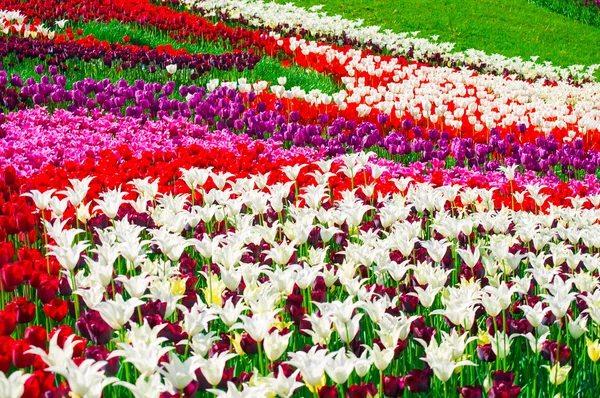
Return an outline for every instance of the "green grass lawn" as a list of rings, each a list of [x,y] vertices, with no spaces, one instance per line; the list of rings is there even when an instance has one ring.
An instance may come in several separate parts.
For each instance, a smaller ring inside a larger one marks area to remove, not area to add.
[[[596,6],[594,0],[588,0],[588,5],[583,5],[583,0],[529,0],[530,2],[555,12],[566,16],[573,20],[577,20],[589,25],[600,27],[600,7]]]
[[[332,14],[338,14],[348,19],[363,19],[365,24],[376,25],[398,32],[420,31],[419,37],[428,38],[433,35],[439,35],[439,40],[456,43],[457,51],[472,48],[490,53],[498,53],[508,57],[520,56],[527,60],[531,56],[539,56],[539,61],[550,61],[555,65],[564,67],[574,64],[590,65],[600,63],[600,28],[584,24],[530,3],[526,0],[349,0],[293,0],[294,5],[305,7],[324,4],[322,11]],[[287,3],[291,0],[274,0],[279,3]]]

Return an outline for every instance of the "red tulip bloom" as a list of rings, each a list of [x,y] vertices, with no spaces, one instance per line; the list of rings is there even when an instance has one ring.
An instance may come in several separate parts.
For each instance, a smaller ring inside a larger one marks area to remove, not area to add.
[[[14,301],[7,304],[5,309],[13,311],[16,315],[16,321],[18,324],[22,324],[31,322],[35,318],[36,305],[30,302],[27,298],[23,297],[17,297]]]
[[[4,291],[8,292],[12,292],[16,287],[20,286],[23,281],[23,271],[21,265],[17,262],[13,263],[7,264],[2,267],[2,282]]]
[[[1,266],[10,262],[13,258],[15,254],[15,250],[13,244],[9,242],[0,242],[0,266]]]
[[[9,310],[0,311],[0,336],[9,336],[14,330],[16,326],[16,315],[14,311]]]
[[[7,354],[0,354],[0,372],[2,372],[5,374],[7,374],[11,366],[11,356]]]
[[[42,275],[38,288],[38,297],[42,303],[46,304],[51,302],[55,298],[58,293],[59,289],[59,283],[57,279],[52,276]]]
[[[29,354],[25,353],[32,347],[28,342],[22,340],[18,340],[13,344],[12,351],[12,361],[15,367],[22,369],[32,366],[34,362],[35,356],[34,354]]]
[[[53,329],[49,336],[51,340],[55,333],[59,333],[59,336],[57,340],[58,347],[64,348],[64,343],[71,335],[75,334],[72,329],[69,325],[62,325],[57,328]],[[73,357],[78,357],[82,356],[87,344],[87,340],[78,336],[73,339],[74,342],[81,341],[83,343],[75,344],[73,352]]]
[[[62,321],[66,316],[68,312],[68,308],[67,304],[65,300],[58,298],[56,298],[51,300],[48,304],[44,304],[43,310],[46,315],[53,320],[57,322]]]
[[[41,397],[47,391],[49,391],[54,388],[55,376],[51,373],[39,370],[37,370],[32,373],[32,378],[37,380],[40,392]],[[27,392],[27,383],[26,385],[26,394]],[[32,396],[34,395],[29,395]]]
[[[17,226],[20,232],[27,233],[35,229],[35,219],[34,214],[30,213],[18,213],[16,217]]]
[[[44,349],[45,349],[47,340],[47,333],[44,327],[36,325],[32,325],[25,330],[24,336],[23,340],[28,342],[30,345]]]
[[[334,386],[323,386],[320,390],[319,388],[318,394],[319,398],[338,398],[338,391],[336,387]]]

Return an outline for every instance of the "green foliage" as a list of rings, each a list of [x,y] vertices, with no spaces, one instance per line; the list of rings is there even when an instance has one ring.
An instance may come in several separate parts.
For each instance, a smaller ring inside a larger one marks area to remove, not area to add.
[[[594,0],[591,0],[589,5],[582,4],[582,1],[574,0],[528,0],[532,3],[538,6],[546,8],[554,12],[565,16],[575,21],[578,21],[591,26],[600,27],[600,8],[594,4]]]
[[[133,44],[141,46],[145,45],[154,48],[160,45],[164,45],[171,44],[173,48],[178,49],[185,48],[190,53],[201,53],[220,54],[231,50],[231,46],[225,41],[217,43],[213,42],[202,41],[195,43],[183,43],[176,41],[171,38],[163,31],[134,24],[124,24],[114,20],[106,24],[96,22],[82,23],[78,23],[72,26],[74,31],[79,28],[84,29],[84,36],[93,34],[96,39],[116,43],[123,43],[123,36],[129,36],[130,40],[129,44]]]

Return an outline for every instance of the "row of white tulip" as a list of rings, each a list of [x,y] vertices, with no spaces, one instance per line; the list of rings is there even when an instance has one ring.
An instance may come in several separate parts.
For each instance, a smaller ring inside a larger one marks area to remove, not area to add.
[[[338,65],[347,72],[340,78],[346,89],[329,96],[316,90],[308,93],[299,87],[287,88],[283,85],[271,85],[270,90],[279,97],[303,99],[315,103],[334,103],[342,112],[349,106],[355,106],[359,117],[367,117],[383,113],[401,118],[407,115],[429,125],[469,132],[479,132],[496,127],[510,129],[520,124],[546,135],[552,132],[568,141],[600,130],[600,85],[595,82],[578,87],[562,82],[552,86],[537,82],[533,83],[487,74],[477,74],[465,69],[459,70],[448,68],[411,65],[404,66],[394,60],[366,54],[360,50],[341,51],[327,45],[295,38],[280,38],[277,43],[283,48],[289,48],[306,56]]]

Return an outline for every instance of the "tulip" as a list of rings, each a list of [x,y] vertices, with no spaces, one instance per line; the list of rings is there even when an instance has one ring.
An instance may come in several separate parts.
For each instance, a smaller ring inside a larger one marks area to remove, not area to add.
[[[68,312],[67,302],[64,300],[59,298],[55,298],[48,303],[44,305],[43,310],[46,315],[53,320],[59,322],[63,320],[66,316]]]
[[[201,364],[196,357],[189,357],[183,362],[179,359],[177,355],[169,354],[169,362],[163,363],[162,368],[158,370],[173,386],[179,390],[181,390],[187,386],[192,380],[196,380],[196,377],[194,373],[195,370],[201,367]]]
[[[280,334],[279,330],[275,330],[270,333],[266,335],[263,343],[266,356],[272,362],[273,362],[280,358],[287,349],[292,333],[288,333],[284,335]]]
[[[115,295],[115,300],[110,300],[97,304],[94,309],[99,312],[105,322],[114,330],[120,330],[123,325],[128,322],[133,314],[135,308],[143,304],[143,302],[136,298],[131,298],[125,302],[120,293]]]
[[[32,376],[21,371],[17,371],[12,373],[8,376],[4,373],[0,371],[0,396],[8,398],[19,398],[23,395],[25,388],[24,388],[26,381]]]
[[[46,329],[40,326],[34,326],[27,327],[24,334],[23,340],[27,342],[32,346],[38,347],[43,349],[46,345],[47,336]]]
[[[222,378],[224,368],[227,361],[232,358],[237,354],[221,352],[213,356],[206,360],[200,360],[200,364],[199,368],[202,372],[202,374],[206,379],[213,387],[219,384]]]
[[[404,377],[388,375],[383,377],[383,393],[386,397],[393,398],[397,398],[402,396],[404,392],[405,382]]]
[[[331,353],[328,354],[326,350],[320,349],[316,346],[314,346],[307,352],[303,352],[301,351],[288,353],[288,355],[291,359],[287,361],[287,363],[299,369],[303,379],[306,384],[314,389],[320,384],[323,377],[326,364],[326,361],[335,354]]]
[[[571,366],[561,366],[557,364],[551,367],[547,365],[542,365],[543,368],[547,369],[550,373],[550,382],[555,385],[559,385],[565,382],[567,378],[567,376],[571,369]]]
[[[135,385],[127,382],[119,381],[115,384],[123,386],[127,388],[132,393],[135,398],[156,398],[160,397],[162,393],[168,390],[167,386],[163,384],[158,374],[154,374],[148,378],[143,375],[138,378]]]
[[[409,371],[405,378],[406,384],[410,392],[415,393],[425,392],[430,390],[431,377],[433,374],[432,370],[427,366],[424,370],[417,370]]]
[[[467,386],[463,387],[457,387],[457,389],[459,393],[462,398],[482,398],[483,396],[482,386]]]
[[[586,336],[586,343],[587,351],[588,355],[593,362],[597,362],[600,357],[600,341],[598,340],[593,341],[589,340]]]
[[[15,312],[9,310],[0,311],[0,336],[9,336],[14,330],[16,326],[17,322],[17,317]]]
[[[6,310],[14,313],[16,317],[16,322],[19,324],[23,324],[31,322],[35,318],[36,305],[32,303],[25,297],[17,297],[14,301],[7,304],[6,306]]]

